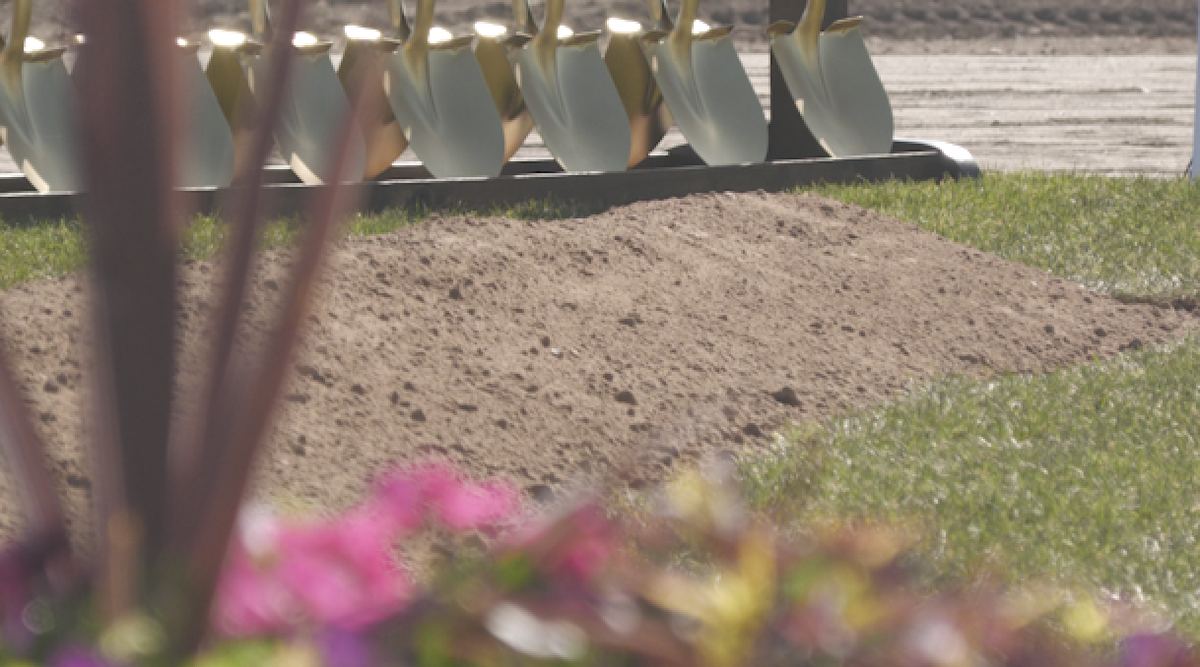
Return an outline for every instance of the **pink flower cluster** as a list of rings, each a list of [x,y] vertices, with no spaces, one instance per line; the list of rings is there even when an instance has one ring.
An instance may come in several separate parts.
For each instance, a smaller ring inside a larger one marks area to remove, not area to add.
[[[463,481],[449,468],[438,464],[393,471],[379,480],[369,497],[359,506],[332,520],[297,524],[284,522],[260,507],[245,510],[218,588],[214,622],[217,629],[227,636],[242,637],[285,634],[300,627],[330,626],[354,631],[365,628],[403,609],[411,593],[413,584],[394,561],[394,550],[399,540],[426,525],[438,525],[457,531],[493,529],[511,517],[518,506],[518,496],[509,486],[497,484],[474,485]]]

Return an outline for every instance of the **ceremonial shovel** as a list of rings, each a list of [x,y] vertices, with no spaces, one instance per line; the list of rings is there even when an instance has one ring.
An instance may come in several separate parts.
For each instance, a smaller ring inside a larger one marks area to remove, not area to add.
[[[660,142],[674,122],[664,102],[642,45],[644,32],[640,23],[619,18],[609,18],[606,24],[611,35],[604,59],[622,101],[631,128],[631,153],[627,166],[632,167],[642,162]],[[665,32],[673,27],[663,2],[651,2],[652,13],[656,13],[654,30]]]
[[[478,39],[475,51],[476,57],[501,118],[505,139],[505,161],[509,160],[523,144],[534,125],[533,120],[522,95],[508,55],[509,47],[508,29],[495,23],[479,21],[474,26]],[[526,3],[521,0],[513,0],[517,23],[517,32],[521,34],[536,34],[537,28]]]
[[[678,18],[670,31],[656,30],[646,34],[643,40],[652,71],[675,122],[698,155],[709,165],[719,165],[762,162],[766,158],[768,145],[767,123],[761,105],[732,43],[731,26],[711,28],[696,21],[698,0],[683,0]],[[665,12],[660,0],[651,0],[651,6]]]
[[[403,152],[409,143],[396,119],[384,88],[385,54],[396,47],[384,42],[381,31],[350,25],[345,27],[347,45],[338,69],[338,75],[349,98],[358,100],[357,119],[365,138],[366,152],[364,178],[373,178],[388,168]]]
[[[428,170],[437,178],[498,176],[505,160],[505,138],[500,116],[471,46],[475,36],[452,37],[448,31],[433,27],[435,0],[418,0],[416,20],[411,29],[404,14],[401,0],[388,0],[392,21],[396,29],[396,49],[386,57],[385,86],[393,111],[411,146]]]
[[[185,188],[228,187],[233,179],[235,164],[235,152],[232,132],[196,55],[199,45],[180,39],[177,43],[186,52],[182,63],[183,87],[186,103],[185,111],[187,123],[182,134],[184,145],[178,153],[181,164],[177,175],[178,185]]]
[[[600,32],[575,34],[561,25],[565,0],[548,0],[544,24],[536,34],[518,33],[509,40],[513,48],[510,55],[523,96],[540,134],[546,145],[566,171],[583,172],[608,172],[625,170],[629,161],[631,141],[630,126],[620,97],[601,57],[597,43]],[[525,0],[516,0],[518,19],[529,12]]]
[[[31,16],[31,0],[13,0],[11,33],[0,54],[0,135],[15,162],[36,190],[42,192],[80,192],[82,183],[78,168],[78,140],[76,128],[74,91],[71,79],[62,59],[65,48],[46,49],[35,39],[27,39]]]
[[[336,175],[329,172],[344,126],[352,110],[329,56],[330,43],[320,41],[308,33],[300,32],[293,37],[294,60],[286,100],[274,133],[277,144],[286,162],[304,183],[315,185],[335,181],[359,181],[365,172],[366,148],[360,131],[350,140],[343,173]],[[208,77],[236,136],[249,131],[249,110],[258,82],[265,82],[270,55],[264,47],[270,28],[266,0],[250,0],[255,40],[247,40],[243,34],[226,31],[209,31],[215,50],[208,69]],[[243,155],[246,146],[239,140],[236,146]]]
[[[800,24],[782,21],[768,27],[768,35],[781,72],[809,130],[830,156],[839,157],[890,153],[893,139],[894,121],[889,99],[867,50],[860,31],[862,16],[835,21],[824,33],[820,30],[827,0],[810,0]]]

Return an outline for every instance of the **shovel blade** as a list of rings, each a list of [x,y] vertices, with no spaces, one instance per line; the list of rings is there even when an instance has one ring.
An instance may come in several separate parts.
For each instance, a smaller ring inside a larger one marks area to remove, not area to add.
[[[622,102],[595,43],[556,46],[551,58],[539,58],[535,41],[513,52],[513,61],[524,97],[540,134],[546,145],[566,171],[581,172],[612,172],[625,170],[630,158],[631,133]],[[553,62],[555,67],[543,67],[544,62]]]
[[[454,49],[434,49],[426,52],[423,73],[418,62],[415,67],[402,50],[388,57],[386,89],[394,112],[414,151],[429,171],[437,178],[494,177],[499,175],[505,161],[505,138],[500,116],[474,54],[468,44]]]
[[[695,151],[708,165],[722,165],[763,162],[766,158],[768,145],[768,129],[763,109],[728,34],[717,38],[692,41],[690,48],[690,63],[681,61],[666,40],[646,45],[655,77],[676,123]]]
[[[793,33],[772,37],[772,48],[786,83],[810,131],[830,156],[839,157],[890,153],[894,130],[894,119],[889,99],[870,57],[858,27],[841,32],[820,34],[818,45],[819,62],[812,63],[803,56],[801,44]]]
[[[4,140],[14,161],[39,193],[82,191],[82,179],[79,170],[79,144],[76,126],[74,90],[70,76],[60,57],[42,62],[27,62],[22,64],[21,73],[22,94],[16,99],[7,89],[0,88],[0,124],[3,128]]]
[[[357,120],[364,137],[366,150],[364,178],[374,178],[391,166],[408,146],[408,141],[396,119],[383,86],[385,62],[378,43],[362,42],[351,40],[339,65],[338,74],[348,98],[358,100]]]
[[[476,59],[500,116],[505,139],[505,163],[510,159],[524,143],[534,125],[532,117],[527,108],[507,54],[507,46],[499,39],[480,39],[475,51]]]
[[[366,147],[361,131],[354,127],[347,152],[343,174],[332,174],[334,156],[339,146],[346,122],[351,122],[352,110],[327,52],[313,55],[296,54],[284,107],[275,131],[276,141],[285,160],[300,179],[306,184],[317,185],[335,182],[352,182],[361,180],[366,166]],[[267,74],[267,58],[257,57],[251,65],[254,79],[265,82]]]
[[[221,188],[230,186],[234,174],[235,158],[233,134],[214,93],[196,57],[190,55],[184,59],[183,67],[184,89],[187,98],[186,111],[187,115],[180,169],[178,173],[179,186],[187,188]]]
[[[631,168],[642,162],[661,141],[674,122],[665,104],[641,45],[640,35],[612,34],[604,59],[606,66],[622,101],[631,131],[631,151],[627,166]]]

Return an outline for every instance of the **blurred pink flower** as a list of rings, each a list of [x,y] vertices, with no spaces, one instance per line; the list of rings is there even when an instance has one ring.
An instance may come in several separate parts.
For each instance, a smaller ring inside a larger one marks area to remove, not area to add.
[[[455,530],[490,529],[513,514],[518,502],[516,493],[506,486],[495,484],[475,486],[463,482],[450,468],[436,464],[394,471],[382,477],[364,504],[333,520],[303,524],[287,524],[262,509],[250,505],[243,514],[238,533],[219,586],[215,620],[222,633],[239,637],[280,634],[302,626],[326,626],[358,631],[403,609],[411,592],[412,584],[392,559],[397,542],[430,519]]]
[[[384,476],[376,486],[374,501],[399,524],[412,527],[419,522],[423,512],[428,512],[433,519],[454,530],[467,530],[491,528],[511,517],[519,504],[518,495],[511,486],[499,483],[472,485],[463,481],[450,467],[438,464],[427,464],[413,468],[397,470]]]

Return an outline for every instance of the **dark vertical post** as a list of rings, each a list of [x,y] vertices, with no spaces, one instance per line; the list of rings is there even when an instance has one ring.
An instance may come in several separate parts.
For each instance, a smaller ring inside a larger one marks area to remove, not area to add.
[[[824,152],[808,130],[796,107],[772,53],[770,63],[770,82],[771,120],[769,130],[768,160],[791,159],[826,156]],[[782,20],[798,22],[802,16],[807,4],[807,0],[770,0],[769,21],[773,22]],[[831,22],[848,17],[848,0],[828,0],[824,23],[827,27]]]

